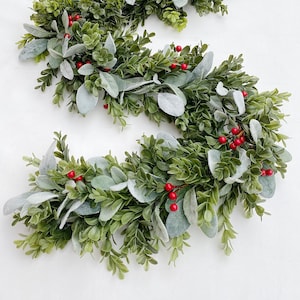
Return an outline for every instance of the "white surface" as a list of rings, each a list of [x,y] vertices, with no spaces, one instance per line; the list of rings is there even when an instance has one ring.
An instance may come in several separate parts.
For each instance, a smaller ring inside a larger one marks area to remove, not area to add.
[[[261,91],[275,88],[293,93],[289,103],[284,104],[283,111],[291,115],[281,131],[291,137],[288,143],[288,149],[293,155],[293,161],[289,164],[288,173],[285,180],[277,179],[278,188],[275,196],[264,205],[272,215],[264,217],[262,223],[258,217],[248,220],[241,216],[241,211],[238,207],[231,220],[239,234],[234,243],[234,253],[227,258],[220,248],[220,238],[208,239],[196,228],[191,231],[190,248],[186,248],[175,267],[168,265],[169,254],[163,250],[157,257],[159,264],[146,272],[132,261],[126,279],[121,281],[108,272],[104,264],[100,264],[90,256],[79,258],[70,247],[33,260],[14,246],[13,241],[18,238],[18,233],[26,232],[22,226],[11,227],[11,216],[0,218],[0,300],[30,300],[129,299],[158,300],[162,299],[255,300],[289,300],[300,299],[299,273],[300,269],[299,212],[300,208],[299,193],[299,123],[300,95],[299,88],[300,20],[299,16],[300,4],[299,0],[241,0],[237,1],[227,0],[230,14],[224,17],[212,15],[201,18],[190,8],[188,28],[179,34],[165,27],[154,18],[147,23],[147,29],[158,32],[152,47],[159,48],[173,41],[177,44],[194,44],[202,41],[209,44],[209,49],[215,53],[215,66],[232,54],[237,55],[243,52],[245,71],[260,78],[258,87]],[[51,88],[45,93],[35,90],[36,80],[43,66],[30,63],[20,63],[17,57],[19,52],[15,44],[24,33],[22,24],[29,21],[31,0],[2,1],[0,63],[1,116],[0,121],[1,143],[0,153],[1,163],[0,181],[1,185],[1,210],[7,199],[27,190],[27,177],[31,169],[26,167],[21,157],[33,153],[41,157],[52,141],[53,131],[61,131],[67,135],[71,151],[75,157],[84,156],[105,155],[110,150],[122,160],[124,151],[137,149],[135,141],[144,133],[149,134],[159,132],[158,128],[144,117],[128,119],[129,126],[122,132],[119,127],[114,125],[101,107],[84,118],[68,112],[65,106],[58,108],[52,105],[51,98],[53,92]]]

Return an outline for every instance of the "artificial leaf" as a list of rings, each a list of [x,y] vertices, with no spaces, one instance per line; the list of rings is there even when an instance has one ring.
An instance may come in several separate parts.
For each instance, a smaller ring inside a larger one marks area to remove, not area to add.
[[[68,219],[70,214],[82,205],[83,203],[82,201],[78,200],[79,201],[75,201],[71,206],[62,219],[60,225],[59,224],[59,229],[63,229],[63,228],[65,225]]]
[[[84,216],[92,215],[97,214],[100,212],[100,203],[98,203],[94,206],[91,206],[89,202],[85,201],[83,204],[73,211],[79,215]]]
[[[207,222],[203,222],[200,226],[201,229],[204,234],[210,238],[212,238],[217,234],[218,230],[218,219],[216,214],[212,214],[211,217],[211,219],[209,223]]]
[[[75,253],[79,255],[80,254],[82,249],[81,245],[79,241],[79,233],[74,231],[73,230],[71,240],[73,248]]]
[[[46,153],[42,159],[39,165],[39,171],[40,175],[47,175],[49,170],[55,170],[56,168],[56,160],[54,155],[54,151],[57,143],[55,140],[50,146]]]
[[[249,123],[250,131],[252,137],[255,143],[257,143],[258,139],[262,138],[262,127],[259,121],[255,119],[251,119]]]
[[[95,166],[100,169],[104,170],[108,168],[109,164],[107,160],[103,157],[92,157],[87,160],[87,162],[93,166]]]
[[[47,38],[52,36],[56,33],[47,31],[46,30],[40,27],[33,25],[28,24],[24,24],[24,29],[29,32],[29,33],[35,37],[40,38]]]
[[[110,177],[106,175],[100,175],[95,177],[94,177],[91,182],[92,187],[94,187],[96,189],[100,189],[105,191],[110,189],[111,186],[115,185],[115,184],[114,180]]]
[[[168,232],[160,216],[160,213],[159,206],[156,206],[153,213],[152,214],[152,224],[154,233],[156,236],[157,237],[164,242],[168,242],[169,241],[169,237]]]
[[[227,116],[223,111],[217,110],[214,112],[214,117],[217,122],[221,122],[227,119]]]
[[[237,150],[239,151],[239,159],[241,164],[236,167],[236,173],[232,176],[228,177],[224,179],[224,182],[228,184],[232,184],[235,182],[242,182],[240,179],[244,172],[246,172],[251,164],[251,161],[247,154],[246,150],[242,149]]]
[[[181,98],[184,104],[185,106],[187,102],[187,101],[184,93],[177,87],[171,84],[167,84],[173,91],[177,96]]]
[[[28,197],[35,193],[36,192],[25,192],[27,193],[23,193],[15,197],[11,198],[7,201],[6,202],[3,207],[3,211],[4,215],[7,215],[13,213],[18,210],[22,208],[27,201],[26,201]]]
[[[134,5],[136,0],[125,0],[127,4],[132,5]]]
[[[86,49],[86,48],[84,44],[76,44],[67,49],[63,56],[64,58],[71,57],[78,54],[82,53],[87,50]]]
[[[181,8],[187,4],[188,2],[188,0],[173,0],[174,5],[179,8]]]
[[[209,103],[214,109],[221,110],[223,109],[223,105],[221,100],[220,97],[214,95],[210,97],[210,99]]]
[[[84,84],[82,84],[77,91],[76,98],[76,104],[79,112],[84,115],[91,111],[93,109],[94,109],[98,102],[98,97],[96,97],[91,93],[87,90]]]
[[[105,221],[103,222],[110,220],[116,213],[120,208],[122,204],[121,202],[119,205],[115,206],[111,206],[103,207],[100,212],[99,219],[101,221]]]
[[[74,76],[74,72],[71,65],[67,60],[63,60],[63,61],[60,65],[60,70],[63,76],[64,77],[69,80],[73,80]]]
[[[117,97],[119,93],[119,89],[117,84],[113,76],[110,74],[109,73],[100,71],[101,85],[112,98],[117,98]]]
[[[100,239],[101,235],[101,230],[98,226],[95,226],[91,227],[88,233],[88,238],[93,241],[98,241]]]
[[[81,75],[87,76],[93,74],[94,70],[94,68],[92,64],[85,64],[78,69],[78,73]]]
[[[149,192],[146,188],[142,187],[138,187],[136,186],[136,182],[134,179],[130,179],[129,181],[128,179],[128,187],[129,191],[133,197],[137,200],[142,203],[147,203],[151,202],[156,199],[157,195],[157,193],[153,192]]]
[[[39,55],[45,51],[46,51],[47,47],[48,40],[46,39],[36,39],[27,44],[25,46],[22,50],[19,55],[19,59],[23,61],[27,60],[32,59]]]
[[[52,190],[57,188],[58,187],[56,183],[50,179],[51,178],[47,175],[38,175],[36,179],[36,183],[38,187],[44,190]]]
[[[216,176],[215,170],[218,164],[221,160],[221,154],[219,150],[214,149],[210,149],[208,152],[208,164],[210,171],[215,178],[216,178],[217,174]]]
[[[64,31],[67,32],[69,27],[69,21],[68,14],[67,10],[64,10],[62,16],[62,23],[64,27]]]
[[[113,191],[120,191],[127,187],[128,186],[128,182],[126,181],[127,182],[122,182],[118,184],[116,184],[110,187],[110,190]]]
[[[228,93],[228,89],[224,87],[223,82],[219,81],[221,82],[218,82],[216,89],[217,94],[221,96],[226,96]]]
[[[56,20],[53,20],[51,23],[51,28],[57,33],[59,33],[58,25]]]
[[[67,196],[59,206],[57,210],[57,218],[59,218],[61,213],[63,210],[67,205],[70,200],[68,196]]]
[[[51,55],[49,55],[48,61],[50,66],[52,69],[56,69],[59,68],[60,64],[62,63],[63,59],[62,57],[54,57]]]
[[[158,93],[158,105],[160,109],[169,115],[176,117],[180,116],[184,113],[185,109],[185,102],[182,98],[177,95],[169,93]]]
[[[157,134],[157,140],[162,139],[163,141],[162,146],[170,148],[177,149],[180,145],[176,138],[168,133],[164,132],[161,132]]]
[[[213,60],[213,52],[207,52],[204,56],[200,63],[196,66],[192,72],[194,78],[198,78],[202,79],[206,77],[210,70],[212,66]]]
[[[198,212],[197,210],[198,206],[196,194],[194,187],[193,189],[190,189],[185,193],[183,201],[183,210],[186,217],[188,221],[191,225],[195,225],[197,224],[198,216]]]
[[[105,42],[104,47],[105,48],[112,54],[114,55],[116,52],[116,47],[114,41],[110,32],[108,32],[107,38]]]
[[[27,202],[31,204],[40,204],[51,199],[59,197],[58,196],[58,195],[54,193],[50,192],[35,192],[26,199]]]
[[[167,231],[171,239],[172,238],[177,237],[181,235],[186,232],[190,225],[183,211],[183,206],[182,201],[178,201],[177,203],[178,207],[177,211],[171,212],[169,214],[166,220],[166,225]]]
[[[239,116],[240,115],[242,115],[246,110],[244,97],[241,91],[233,91],[233,94],[232,92],[233,99],[238,109]]]
[[[273,197],[274,194],[276,189],[276,185],[275,176],[273,175],[271,176],[261,176],[259,177],[259,181],[262,187],[261,197],[269,198]]]
[[[110,170],[112,178],[116,184],[123,183],[121,182],[127,181],[127,177],[125,173],[119,168],[115,166],[113,166]]]

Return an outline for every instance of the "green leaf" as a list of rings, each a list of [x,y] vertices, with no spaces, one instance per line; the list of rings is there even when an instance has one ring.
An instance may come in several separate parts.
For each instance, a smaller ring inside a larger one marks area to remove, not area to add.
[[[109,32],[107,36],[107,38],[105,42],[104,47],[105,48],[112,54],[114,55],[116,52],[116,47],[113,39],[110,32]]]
[[[179,8],[181,8],[187,4],[188,2],[188,0],[173,0],[174,5]]]
[[[100,71],[101,85],[112,98],[117,98],[117,97],[119,93],[119,89],[117,84],[113,76],[110,74],[109,73]]]
[[[232,184],[236,182],[242,182],[239,178],[244,174],[242,173],[246,172],[251,164],[251,160],[248,158],[246,150],[242,149],[237,150],[239,151],[239,159],[241,163],[241,164],[236,167],[236,173],[232,176],[228,177],[224,179],[224,182],[228,184]]]
[[[238,109],[239,116],[240,115],[242,115],[246,110],[244,97],[241,91],[233,91],[233,94],[232,92],[233,99]]]
[[[128,186],[128,182],[126,181],[127,182],[122,182],[118,184],[116,184],[110,187],[111,192],[112,191],[116,191],[114,192],[120,191],[124,189]]]
[[[66,11],[65,9],[62,15],[62,23],[64,27],[64,31],[67,32],[69,27],[69,21],[67,9]]]
[[[39,188],[46,190],[52,190],[57,188],[58,187],[56,183],[50,179],[51,178],[47,175],[38,175],[36,179],[36,183]]]
[[[186,232],[190,225],[183,211],[183,206],[182,201],[178,201],[177,203],[178,207],[178,210],[174,212],[170,212],[166,220],[166,227],[170,238],[178,237],[179,236]]]
[[[218,164],[221,160],[221,152],[217,150],[213,149],[210,149],[208,152],[208,164],[210,171],[215,178],[217,177],[215,170]]]
[[[86,89],[85,84],[82,84],[77,91],[76,98],[76,104],[79,112],[84,115],[91,111],[93,109],[94,109],[98,102],[98,97],[96,97]]]
[[[36,192],[25,192],[27,193],[23,193],[15,197],[11,198],[7,201],[6,202],[3,207],[3,214],[6,215],[13,213],[18,210],[22,208],[27,201],[26,201],[28,197],[35,193]]]
[[[213,52],[207,52],[204,56],[200,63],[196,66],[192,72],[194,78],[198,78],[202,79],[206,77],[210,70],[212,66],[213,60]]]
[[[116,185],[115,184],[114,180],[110,177],[106,175],[101,175],[94,177],[91,182],[92,187],[94,187],[96,189],[100,189],[105,191],[110,190],[110,187],[114,185]]]
[[[176,86],[171,84],[167,84],[167,86],[169,86],[177,96],[181,98],[184,103],[184,105],[186,105],[187,101],[185,96],[183,92]]]
[[[149,192],[146,188],[142,187],[138,187],[136,186],[136,182],[134,179],[130,179],[129,181],[128,179],[128,188],[132,196],[137,200],[142,203],[147,203],[151,202],[157,198],[158,194],[154,192]]]
[[[176,138],[168,133],[164,132],[161,132],[157,134],[157,140],[163,139],[163,143],[161,145],[164,147],[172,148],[173,149],[177,149],[180,145]]]
[[[25,45],[25,46],[22,50],[19,55],[19,59],[22,61],[23,61],[35,58],[36,57],[42,53],[47,50],[47,46],[48,40],[46,39],[36,39]]]
[[[217,94],[221,96],[226,96],[228,93],[228,89],[224,87],[223,82],[219,81],[221,82],[218,82],[216,89]]]
[[[99,220],[105,222],[111,219],[116,213],[120,208],[122,204],[123,203],[121,203],[116,206],[109,206],[101,208],[101,211],[99,216]]]
[[[54,193],[50,192],[37,192],[29,196],[26,200],[28,203],[33,204],[40,204],[51,199],[59,197],[58,196],[58,195]]]
[[[62,219],[60,224],[59,229],[63,229],[63,228],[65,225],[69,217],[69,215],[83,204],[83,202],[79,200],[78,200],[74,202],[66,213]]]
[[[25,30],[29,32],[32,35],[38,38],[47,38],[52,36],[56,34],[53,32],[46,31],[46,30],[40,27],[33,25],[27,24],[22,25],[24,26]]]
[[[132,5],[134,5],[136,0],[125,0],[127,4]]]
[[[63,61],[60,65],[60,70],[63,76],[64,77],[69,80],[73,80],[74,76],[74,72],[71,65],[67,60],[63,60]]]
[[[109,164],[107,160],[103,157],[92,157],[87,160],[87,162],[93,166],[95,166],[100,169],[105,170],[108,168]]]
[[[115,166],[113,166],[110,170],[112,178],[116,184],[117,184],[127,181],[127,177],[125,173],[119,168]]]
[[[276,189],[276,185],[275,176],[273,175],[271,176],[261,176],[259,177],[259,181],[262,186],[262,189],[261,196],[267,198],[272,198],[274,194]]]
[[[81,75],[87,76],[93,74],[94,70],[94,68],[92,64],[85,64],[78,69],[78,73]]]
[[[249,123],[250,131],[252,137],[255,143],[257,143],[258,139],[262,138],[262,127],[259,121],[255,119],[251,119]]]
[[[79,215],[84,216],[97,214],[99,213],[101,208],[100,209],[100,205],[98,202],[96,206],[91,206],[89,202],[85,201],[87,202],[83,202],[83,204],[73,211]]]
[[[88,238],[93,241],[98,241],[100,239],[101,235],[101,230],[98,226],[95,226],[91,227],[91,228],[88,233]]]
[[[188,221],[191,225],[195,225],[197,224],[198,216],[198,212],[197,210],[198,206],[196,194],[194,187],[186,192],[183,201],[183,210],[186,217]]]
[[[153,213],[152,214],[152,222],[154,234],[161,240],[164,242],[168,242],[169,241],[169,237],[168,232],[161,218],[160,217],[160,213],[159,206],[156,206]]]
[[[169,93],[158,93],[158,105],[160,109],[169,115],[176,117],[180,116],[184,113],[185,109],[185,100],[177,95]]]
[[[54,141],[51,145],[42,159],[39,166],[39,171],[40,175],[47,175],[49,170],[55,170],[56,168],[56,160],[54,155],[54,151],[56,146],[57,141]]]
[[[86,51],[86,48],[84,44],[76,44],[67,49],[63,56],[65,58],[69,57],[82,53]]]
[[[203,222],[203,223],[200,227],[203,233],[210,238],[212,238],[217,234],[218,230],[218,221],[217,216],[216,214],[212,214],[210,220],[210,222]],[[210,210],[209,212],[211,213]]]

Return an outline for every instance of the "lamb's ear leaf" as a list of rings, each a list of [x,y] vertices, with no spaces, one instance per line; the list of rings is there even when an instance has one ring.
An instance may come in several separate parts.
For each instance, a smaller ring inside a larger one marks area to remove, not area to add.
[[[104,90],[113,98],[117,98],[119,91],[118,85],[116,81],[113,76],[106,72],[104,72],[100,71],[101,85]]]
[[[84,115],[91,111],[93,109],[94,109],[98,102],[98,97],[95,96],[87,90],[84,84],[82,84],[77,91],[76,98],[76,104],[79,112]]]
[[[169,241],[169,237],[168,232],[160,216],[159,212],[159,206],[156,206],[153,213],[151,217],[152,220],[153,230],[156,236],[162,240],[163,242],[167,242]]]
[[[67,60],[63,60],[63,61],[60,65],[60,70],[63,76],[64,77],[69,80],[73,80],[74,76],[74,72],[71,65]]]
[[[44,52],[47,48],[48,39],[36,39],[27,44],[25,46],[22,50],[19,55],[19,59],[22,61],[32,59]]]
[[[181,8],[185,6],[188,2],[188,0],[173,0],[174,5],[178,8]]]
[[[185,109],[185,103],[184,99],[183,99],[177,95],[169,93],[159,93],[158,96],[158,105],[160,109],[169,115],[176,117],[180,116],[184,113]]]
[[[24,24],[23,26],[25,30],[35,37],[40,38],[47,38],[52,36],[56,33],[53,32],[50,32],[40,27],[34,25],[28,24]]]
[[[210,70],[212,66],[213,62],[213,52],[207,52],[204,56],[200,63],[196,66],[192,72],[192,73],[194,76],[194,78],[198,78],[202,79],[206,77]]]

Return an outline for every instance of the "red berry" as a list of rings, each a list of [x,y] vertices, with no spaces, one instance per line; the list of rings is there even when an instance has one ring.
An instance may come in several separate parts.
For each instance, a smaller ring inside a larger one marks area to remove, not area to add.
[[[70,28],[73,24],[73,21],[71,20],[69,20],[69,24],[68,24]]]
[[[83,62],[80,61],[76,63],[76,65],[77,69],[81,68],[83,66]]]
[[[104,109],[108,109],[108,104],[106,102],[103,106]]]
[[[75,178],[75,181],[82,181],[83,180],[83,176],[77,176],[79,177]]]
[[[74,20],[73,19],[72,15],[68,15],[68,20],[70,21]]]
[[[170,183],[167,182],[165,185],[164,189],[166,190],[164,191],[171,192],[174,188],[174,186]]]
[[[273,170],[271,169],[266,169],[265,172],[266,176],[272,176],[273,174]]]
[[[263,176],[266,176],[266,170],[265,169],[261,169],[261,174],[259,175]]]
[[[240,129],[238,127],[234,127],[231,129],[231,133],[234,135],[236,135],[240,133]]]
[[[71,37],[72,36],[68,33],[65,33],[64,36],[64,38],[70,39]]]
[[[234,144],[237,146],[239,146],[243,143],[242,142],[240,138],[238,138],[234,140]]]
[[[170,211],[174,212],[178,210],[178,205],[176,203],[172,203],[170,206]]]
[[[68,178],[73,179],[75,176],[76,175],[74,170],[72,170],[68,172],[67,175]]]
[[[237,147],[233,141],[232,144],[231,142],[229,146],[231,150],[236,150]]]
[[[88,60],[84,63],[87,64],[91,64],[91,62],[92,61]]]
[[[218,139],[219,143],[221,144],[225,144],[227,142],[227,138],[224,136],[220,136]]]
[[[177,64],[176,63],[172,63],[170,66],[171,69],[175,69],[177,66]]]
[[[173,201],[175,201],[177,199],[177,195],[176,192],[172,192],[172,191],[168,194],[168,198]]]
[[[106,68],[103,69],[104,72],[108,72],[112,69],[106,67]]]
[[[183,70],[187,70],[188,66],[186,63],[182,63],[181,66],[182,71]]]
[[[248,94],[244,89],[242,92],[243,97],[247,97],[248,95]]]
[[[242,136],[239,138],[242,143],[244,143],[246,140],[245,136]]]
[[[73,18],[74,21],[77,21],[82,17],[78,14],[76,14]]]
[[[179,45],[177,45],[175,49],[178,53],[179,52],[182,51],[182,47]]]

